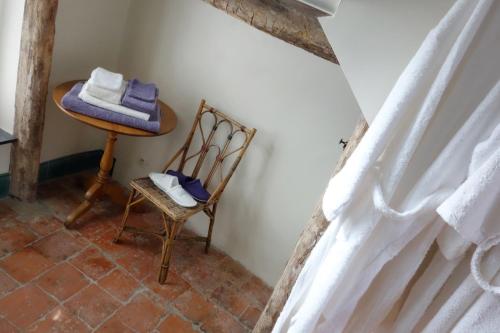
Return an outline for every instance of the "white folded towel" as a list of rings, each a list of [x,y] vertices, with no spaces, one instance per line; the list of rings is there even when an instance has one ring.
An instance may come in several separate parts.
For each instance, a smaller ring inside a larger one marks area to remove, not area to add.
[[[101,88],[113,91],[117,91],[121,88],[123,81],[123,75],[119,73],[112,72],[100,67],[98,67],[92,71],[89,81],[92,85]]]
[[[127,87],[127,82],[123,80],[123,75],[118,73],[114,73],[102,68],[98,67],[92,71],[90,79],[88,81],[87,93],[94,97],[113,104],[120,104],[123,95]]]
[[[120,113],[129,116],[147,121],[149,120],[150,116],[149,114],[131,109],[121,105],[117,104],[110,103],[101,99],[95,97],[90,94],[88,90],[89,86],[87,82],[82,88],[78,96],[81,99],[85,102],[101,108],[106,109],[110,111]]]

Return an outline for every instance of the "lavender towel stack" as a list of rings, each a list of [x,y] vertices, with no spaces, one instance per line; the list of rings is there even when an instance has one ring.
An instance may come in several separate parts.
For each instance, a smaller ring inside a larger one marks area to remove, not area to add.
[[[155,110],[151,114],[149,121],[125,115],[120,113],[114,112],[86,103],[78,97],[84,83],[80,82],[75,85],[62,99],[62,105],[68,110],[103,120],[151,132],[159,133],[160,129],[160,116],[161,114],[159,105],[155,105]]]
[[[123,105],[132,109],[148,113],[150,114],[154,113],[157,107],[158,89],[156,85],[152,83],[141,83],[138,79],[134,79],[129,81],[127,88],[122,99],[122,105]]]

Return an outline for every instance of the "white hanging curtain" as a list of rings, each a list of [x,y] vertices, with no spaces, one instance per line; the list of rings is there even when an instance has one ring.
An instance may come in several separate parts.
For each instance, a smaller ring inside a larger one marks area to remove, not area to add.
[[[496,238],[488,239],[497,232],[490,221],[494,215],[493,210],[500,205],[498,158],[500,144],[496,144],[500,121],[500,2],[493,0],[458,0],[442,20],[429,34],[401,76],[361,142],[340,173],[331,180],[323,201],[323,211],[331,224],[308,259],[272,332],[353,332],[392,331],[409,332],[425,318],[429,322],[433,317],[425,311],[462,261],[471,243],[480,244],[481,249],[495,245]],[[405,290],[435,239],[439,239],[440,251],[415,286],[428,290],[427,295],[411,293],[401,312],[388,322]],[[472,280],[493,292],[487,276],[477,275]],[[469,222],[478,218],[483,220],[478,224],[489,227],[481,235]],[[489,298],[477,307],[475,314],[491,305]],[[490,195],[493,188],[493,198],[486,203],[481,199]],[[467,198],[464,192],[477,193],[473,198]],[[500,315],[494,324],[500,332]],[[473,208],[485,214],[470,214]],[[478,268],[481,255],[475,255]],[[483,265],[491,265],[486,257]],[[463,213],[458,217],[454,215],[458,210]],[[456,326],[463,316],[458,316]]]

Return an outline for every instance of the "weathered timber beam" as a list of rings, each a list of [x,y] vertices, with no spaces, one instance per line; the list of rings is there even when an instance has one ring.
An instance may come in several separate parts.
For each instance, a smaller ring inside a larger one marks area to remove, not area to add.
[[[286,266],[280,279],[274,288],[273,292],[252,333],[266,333],[271,332],[274,325],[286,302],[294,284],[310,253],[328,226],[328,222],[325,218],[322,211],[321,199],[316,206],[310,219],[307,225],[301,234],[294,250]],[[368,129],[368,124],[363,118],[357,124],[353,133],[334,170],[334,174],[338,173],[342,168]]]
[[[15,101],[15,110],[14,135],[19,139],[13,146],[11,152],[10,170],[11,176],[10,194],[22,200],[33,200],[36,196],[36,190],[39,168],[45,113],[45,107],[48,90],[48,84],[52,61],[52,56],[55,32],[55,22],[58,4],[58,0],[26,0],[25,5],[21,39],[21,43]]]
[[[258,29],[296,46],[334,63],[338,64],[338,61],[318,21],[317,17],[319,12],[294,0],[202,0],[209,3],[213,6],[224,11],[234,17],[240,19]]]

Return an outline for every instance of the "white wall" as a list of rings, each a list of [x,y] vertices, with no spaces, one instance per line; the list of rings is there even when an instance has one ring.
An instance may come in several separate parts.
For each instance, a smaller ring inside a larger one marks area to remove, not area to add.
[[[342,68],[365,117],[370,123],[382,105],[400,74],[416,51],[427,34],[439,21],[456,0],[343,0],[336,12],[334,17],[324,17],[320,21],[341,64]]]
[[[50,79],[41,159],[44,161],[79,152],[102,148],[104,141],[104,133],[74,121],[56,109],[50,93],[53,87],[64,81],[88,77],[91,70],[99,65],[112,69],[117,69],[124,28],[126,22],[130,0],[109,0],[105,1],[95,0],[60,0],[56,25],[56,34],[52,70]],[[20,0],[0,0],[0,127],[10,132],[13,130],[15,93],[24,1]],[[9,146],[1,146],[0,151],[0,173],[7,172],[9,164]]]
[[[116,71],[127,17],[130,0],[84,0],[60,0],[56,24],[56,34],[53,59],[53,63],[49,87],[49,91],[58,84],[70,80],[87,78],[94,67],[103,66]],[[57,109],[49,92],[47,105],[45,126],[41,159],[44,161],[79,152],[103,148],[105,137],[103,132],[80,123],[70,118]]]
[[[14,119],[15,92],[17,76],[17,67],[19,55],[20,41],[23,14],[24,10],[24,1],[18,0],[0,0],[0,128],[12,134]],[[8,171],[9,167],[10,153],[10,145],[0,146],[0,174]]]
[[[119,138],[115,176],[124,184],[134,177],[143,176],[153,170],[159,170],[162,165],[181,144],[186,136],[201,98],[246,124],[258,129],[255,139],[225,192],[218,210],[218,218],[214,232],[214,243],[270,284],[274,284],[280,275],[301,231],[308,219],[327,182],[340,152],[337,143],[340,137],[348,138],[359,115],[358,107],[339,67],[259,31],[199,0],[150,0],[146,7],[142,1],[133,1],[129,14],[120,67],[129,77],[136,76],[159,85],[161,98],[175,110],[179,119],[178,127],[173,133],[155,139]],[[189,226],[199,232],[206,232],[207,222],[196,219]]]

